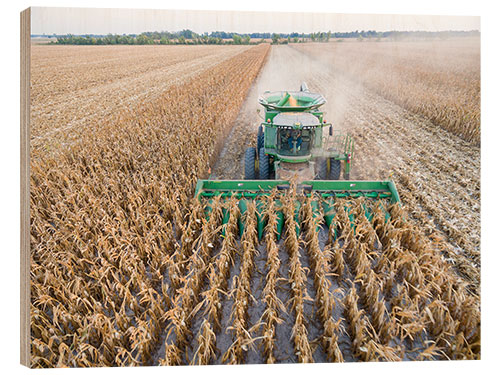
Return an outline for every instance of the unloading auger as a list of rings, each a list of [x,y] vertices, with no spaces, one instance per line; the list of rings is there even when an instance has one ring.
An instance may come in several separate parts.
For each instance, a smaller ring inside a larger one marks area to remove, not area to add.
[[[360,198],[383,202],[385,207],[401,201],[393,181],[353,181],[349,179],[355,143],[349,135],[333,131],[333,126],[324,119],[324,113],[318,108],[327,102],[322,95],[310,92],[304,82],[297,92],[265,92],[258,100],[265,109],[264,121],[259,126],[257,137],[257,147],[248,147],[245,154],[244,180],[199,180],[194,195],[204,203],[205,213],[209,217],[214,199],[225,201],[237,198],[240,215],[238,220],[240,235],[244,232],[244,217],[248,204],[253,201],[256,205],[258,238],[261,239],[266,225],[265,206],[270,197],[275,200],[278,216],[276,232],[279,240],[284,223],[283,213],[279,209],[291,194],[295,197],[295,220],[297,224],[297,235],[300,230],[300,207],[304,200],[300,197],[310,198],[314,217],[321,216],[325,224],[330,227],[335,216],[335,202],[340,199],[353,199]],[[229,219],[229,212],[223,208],[223,226]],[[345,180],[339,180],[342,170]],[[368,218],[370,214],[368,209],[364,211]],[[350,221],[354,222],[354,218],[350,215]]]

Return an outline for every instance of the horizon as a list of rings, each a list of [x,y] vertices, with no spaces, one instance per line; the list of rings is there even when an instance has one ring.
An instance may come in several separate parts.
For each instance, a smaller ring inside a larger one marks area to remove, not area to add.
[[[185,10],[103,8],[32,7],[31,35],[109,35],[125,35],[164,31],[173,33],[188,29],[198,34],[222,32],[242,34],[265,33],[289,34],[294,32],[308,34],[315,32],[347,33],[356,31],[397,32],[461,32],[480,31],[480,16],[411,15],[323,13],[245,11]]]
[[[176,34],[185,31],[190,31],[202,37],[205,33],[210,36],[213,33],[225,33],[231,35],[236,34],[240,35],[263,34],[275,34],[272,32],[258,32],[240,33],[231,31],[215,30],[199,34],[189,29],[184,29],[182,30],[177,30],[173,31],[165,30],[150,30],[139,33],[121,34],[97,34],[93,33],[85,34],[30,34],[31,37],[42,37],[65,36],[69,35],[78,36],[89,36],[104,37],[109,35],[128,36],[150,33],[165,33]],[[427,33],[434,34],[451,32],[449,33],[481,33],[480,30],[474,29],[469,30],[445,30],[435,31],[413,30],[409,31],[393,30],[380,31],[378,30],[365,30],[343,31],[339,31],[331,32],[332,38],[334,34],[361,33],[367,33],[371,32],[380,33]],[[306,37],[313,33],[326,33],[330,30],[325,31],[319,30],[317,31],[308,33],[299,33],[299,37],[302,37],[302,34]],[[296,33],[295,31],[290,33],[275,33],[277,34],[288,35]]]

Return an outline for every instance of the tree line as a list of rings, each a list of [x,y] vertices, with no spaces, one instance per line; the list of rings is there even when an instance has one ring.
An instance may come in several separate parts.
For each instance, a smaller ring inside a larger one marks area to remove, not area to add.
[[[332,32],[294,33],[257,33],[243,34],[218,31],[209,33],[198,34],[188,29],[176,32],[146,32],[139,34],[127,34],[119,35],[115,34],[101,35],[52,35],[56,39],[55,44],[87,45],[119,45],[188,44],[256,44],[265,42],[270,39],[273,44],[301,43],[306,42],[328,42],[332,39],[357,38],[357,40],[390,38],[397,39],[408,37],[423,38],[430,38],[434,37],[443,38],[458,36],[468,36],[479,35],[479,31],[442,31],[438,32],[418,31],[394,31],[378,32],[374,30],[345,32]]]

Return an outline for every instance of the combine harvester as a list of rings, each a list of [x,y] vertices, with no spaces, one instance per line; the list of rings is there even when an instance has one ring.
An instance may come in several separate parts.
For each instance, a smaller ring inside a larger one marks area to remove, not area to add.
[[[240,236],[244,230],[243,218],[249,202],[254,201],[256,205],[258,237],[262,237],[266,219],[264,214],[266,198],[271,196],[276,202],[275,206],[278,216],[276,232],[278,240],[285,220],[281,208],[286,197],[293,195],[295,210],[294,218],[297,224],[297,236],[300,230],[300,208],[306,198],[312,198],[313,217],[322,216],[326,224],[329,228],[335,216],[335,202],[340,199],[363,198],[383,203],[384,211],[389,205],[400,201],[395,185],[392,181],[357,181],[349,180],[354,148],[353,139],[348,135],[333,131],[333,126],[324,119],[324,113],[319,108],[327,101],[322,95],[310,92],[304,82],[299,91],[289,92],[266,92],[257,100],[265,109],[264,122],[259,126],[257,138],[257,147],[247,147],[245,154],[244,180],[199,180],[194,195],[205,203],[205,212],[209,217],[214,198],[226,201],[232,197],[239,200],[240,217],[239,222]],[[229,220],[229,213],[224,208],[223,225]],[[370,218],[371,214],[368,205],[364,205],[366,218]],[[349,219],[354,223],[355,219],[347,206]],[[342,171],[345,180],[340,180]],[[387,219],[389,214],[385,210]]]

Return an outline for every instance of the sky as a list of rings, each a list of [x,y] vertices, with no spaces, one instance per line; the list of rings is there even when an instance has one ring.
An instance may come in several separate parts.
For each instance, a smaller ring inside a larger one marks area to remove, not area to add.
[[[480,17],[474,16],[389,15],[369,14],[308,13],[300,12],[256,12],[209,10],[202,11],[190,10],[180,10],[76,8],[32,7],[31,35],[74,34],[137,34],[148,31],[177,31],[188,29],[200,34],[205,32],[220,31],[243,33],[262,32],[290,33],[294,32],[305,33],[321,31],[344,32],[363,30],[390,31],[390,30],[407,31],[415,30],[428,31],[457,30],[480,30]]]

